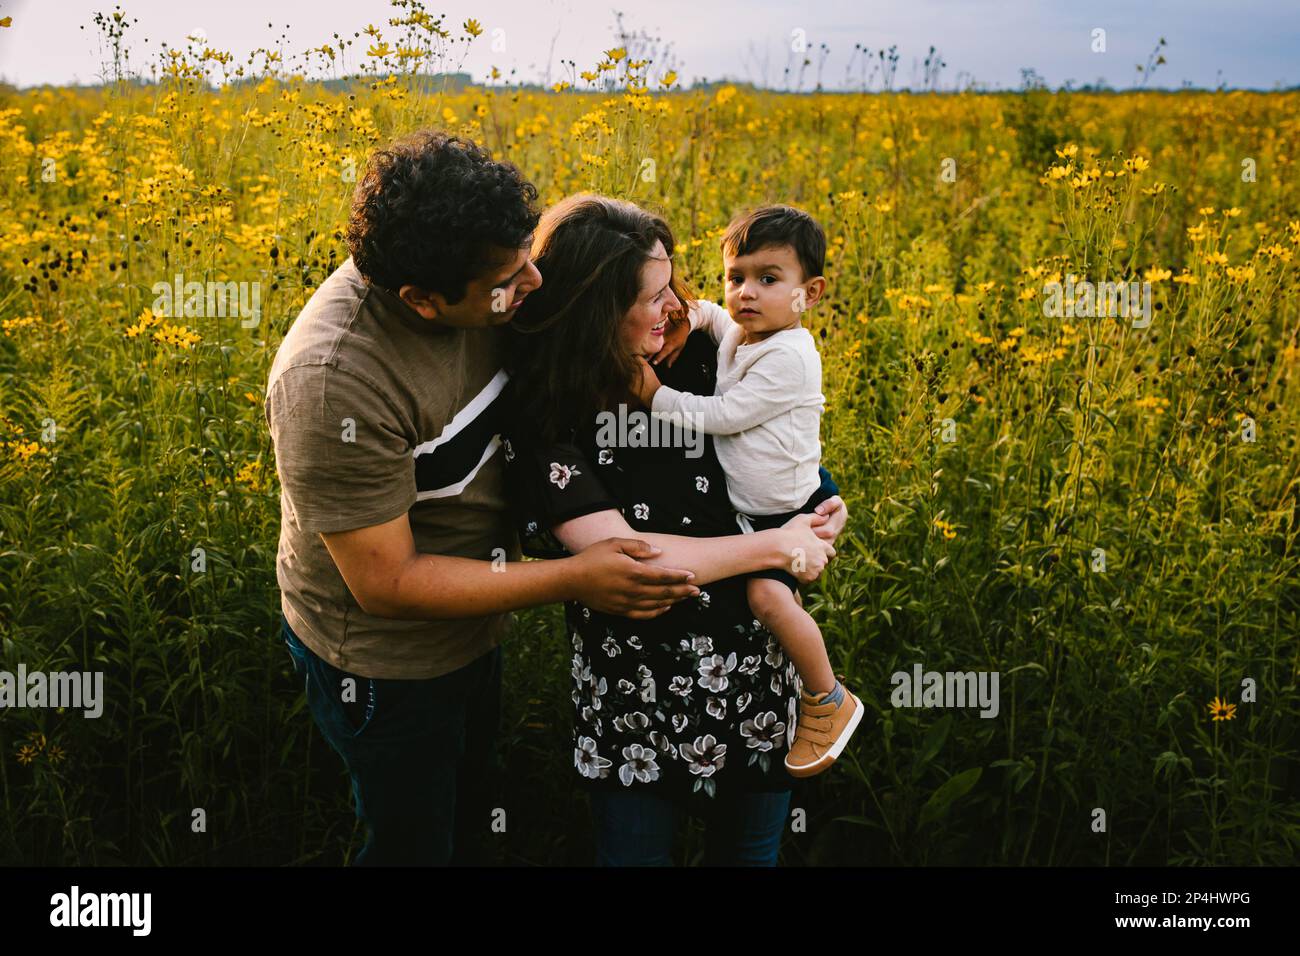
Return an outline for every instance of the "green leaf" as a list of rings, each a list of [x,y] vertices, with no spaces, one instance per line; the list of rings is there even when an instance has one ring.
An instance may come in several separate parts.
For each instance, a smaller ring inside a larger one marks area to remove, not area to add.
[[[917,780],[929,764],[940,751],[952,726],[954,716],[948,712],[929,729],[919,754],[912,767],[912,779]]]
[[[968,793],[978,781],[982,773],[982,767],[974,767],[952,777],[937,788],[923,807],[920,814],[920,823],[923,825],[942,818],[947,814],[953,802]]]

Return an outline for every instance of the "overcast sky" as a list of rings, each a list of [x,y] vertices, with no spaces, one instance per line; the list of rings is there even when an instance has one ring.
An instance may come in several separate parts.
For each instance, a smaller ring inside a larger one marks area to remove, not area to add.
[[[580,69],[590,68],[614,42],[614,9],[625,9],[624,25],[670,40],[682,84],[697,78],[746,80],[782,89],[793,43],[805,36],[814,60],[820,43],[829,47],[821,77],[826,88],[844,88],[862,80],[856,64],[845,78],[857,43],[874,50],[896,44],[899,55],[896,86],[921,86],[921,62],[933,44],[946,62],[940,84],[946,88],[970,78],[990,89],[1019,87],[1022,68],[1033,68],[1052,86],[1104,81],[1119,89],[1137,84],[1136,64],[1144,62],[1162,35],[1166,60],[1149,85],[1269,89],[1300,84],[1300,3],[1295,0],[944,0],[646,0],[615,4],[596,0],[508,0],[431,3],[426,6],[432,14],[444,13],[457,35],[465,18],[477,17],[486,32],[473,43],[463,67],[480,80],[494,66],[522,81],[543,82],[561,79],[560,59],[574,59]],[[201,29],[211,46],[243,56],[259,46],[273,46],[288,26],[285,52],[296,53],[373,24],[383,27],[394,11],[386,0],[120,0],[128,16],[139,21],[128,33],[135,68],[145,66],[161,41],[180,46],[187,35]],[[20,86],[97,81],[103,59],[92,14],[113,9],[111,0],[0,0],[0,18],[12,16],[13,27],[0,30],[0,78]],[[1105,29],[1106,52],[1093,52],[1093,30]],[[805,73],[804,89],[815,83],[815,65]]]

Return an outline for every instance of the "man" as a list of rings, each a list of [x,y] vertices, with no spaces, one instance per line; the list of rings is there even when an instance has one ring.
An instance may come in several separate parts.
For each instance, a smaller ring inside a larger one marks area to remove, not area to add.
[[[425,130],[374,154],[356,191],[346,237],[352,255],[314,294],[288,332],[269,372],[266,410],[282,488],[282,524],[277,564],[286,642],[305,681],[313,718],[350,771],[358,817],[369,832],[356,864],[440,864],[478,861],[471,847],[491,831],[490,781],[499,708],[500,646],[514,609],[575,599],[597,610],[638,618],[656,617],[677,600],[698,593],[687,573],[639,563],[658,552],[642,540],[610,538],[564,560],[523,563],[503,498],[504,456],[498,453],[505,373],[498,362],[499,333],[542,277],[529,259],[537,192],[509,163],[495,162],[478,145]]]

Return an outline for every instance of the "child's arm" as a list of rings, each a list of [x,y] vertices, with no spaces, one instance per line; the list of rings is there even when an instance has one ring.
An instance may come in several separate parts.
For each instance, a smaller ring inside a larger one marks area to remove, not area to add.
[[[687,424],[713,435],[729,435],[754,427],[796,407],[804,400],[807,370],[801,355],[792,350],[775,349],[757,359],[738,383],[722,396],[700,396],[662,385],[649,365],[643,363],[640,395],[643,402],[655,413],[683,413]]]
[[[698,300],[688,314],[690,318],[692,332],[702,327],[706,330],[715,344],[720,344],[727,332],[734,323],[726,309],[713,302],[705,300]]]
[[[682,350],[690,334],[703,327],[708,331],[715,345],[720,343],[721,339],[731,321],[729,315],[725,310],[713,303],[705,300],[700,300],[687,310],[684,317],[670,319],[665,332],[662,347],[650,360],[651,365],[659,365],[665,363],[671,367]],[[717,317],[720,312],[721,320]]]

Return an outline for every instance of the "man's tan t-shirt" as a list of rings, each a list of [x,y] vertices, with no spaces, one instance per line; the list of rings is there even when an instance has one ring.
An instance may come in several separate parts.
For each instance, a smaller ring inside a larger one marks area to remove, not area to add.
[[[388,619],[366,614],[351,594],[319,534],[379,525],[407,513],[418,552],[514,562],[522,557],[504,497],[504,462],[499,435],[507,376],[500,364],[500,328],[450,329],[426,320],[390,292],[369,285],[349,259],[318,288],[283,339],[270,373],[265,407],[281,486],[282,521],[276,569],[288,626],[309,649],[336,667],[365,677],[411,679],[435,677],[460,668],[496,646],[511,624],[509,612],[470,619],[418,621]]]

